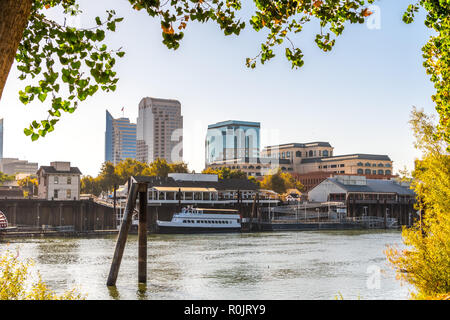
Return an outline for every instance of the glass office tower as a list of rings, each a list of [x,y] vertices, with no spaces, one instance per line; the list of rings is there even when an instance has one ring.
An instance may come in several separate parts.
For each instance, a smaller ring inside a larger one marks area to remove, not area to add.
[[[242,158],[247,158],[254,159],[259,158],[260,148],[260,122],[254,122],[229,120],[227,121],[220,122],[208,126],[207,134],[205,144],[205,161],[207,166],[217,161]]]
[[[128,118],[123,118],[114,119],[110,113],[106,110],[106,119],[105,142],[105,162],[110,161],[115,165],[121,161],[127,159],[127,158],[136,159],[136,124],[131,123]]]

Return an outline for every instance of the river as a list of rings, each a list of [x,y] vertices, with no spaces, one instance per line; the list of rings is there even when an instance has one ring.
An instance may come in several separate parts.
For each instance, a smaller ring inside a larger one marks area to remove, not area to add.
[[[6,250],[19,251],[19,258],[32,258],[35,263],[34,269],[39,271],[44,281],[58,293],[74,287],[91,299],[250,299],[334,299],[341,296],[345,299],[408,299],[410,287],[395,279],[394,271],[388,264],[384,254],[387,245],[402,246],[400,231],[374,231],[320,231],[280,232],[204,235],[148,235],[148,286],[137,288],[137,236],[129,236],[118,277],[116,290],[109,289],[105,286],[115,245],[115,237],[93,238],[22,239],[12,240],[8,243],[0,243],[0,254]]]

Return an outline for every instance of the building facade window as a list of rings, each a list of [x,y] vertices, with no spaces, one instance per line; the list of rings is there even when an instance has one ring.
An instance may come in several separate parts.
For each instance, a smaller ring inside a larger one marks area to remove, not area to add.
[[[358,166],[363,166],[363,163],[362,162],[358,162],[357,165]]]
[[[67,177],[67,184],[71,184],[71,177]]]
[[[296,151],[296,157],[301,157],[302,155],[301,151]]]
[[[322,154],[324,157],[328,157],[328,150],[323,150]]]
[[[363,174],[363,169],[358,169],[357,172],[357,174]]]
[[[59,182],[59,177],[55,176],[54,179],[54,184],[58,184]]]
[[[69,189],[67,190],[66,191],[66,198],[69,199],[71,198],[71,190]]]
[[[365,169],[365,174],[371,174],[371,170],[369,169]]]
[[[370,167],[372,165],[369,163],[365,163],[366,168],[367,167]]]
[[[390,170],[386,170],[385,173],[387,175],[391,175],[391,171]]]
[[[54,191],[53,198],[56,199],[58,198],[58,191],[56,188]]]
[[[311,149],[309,152],[309,157],[313,157],[313,152]]]

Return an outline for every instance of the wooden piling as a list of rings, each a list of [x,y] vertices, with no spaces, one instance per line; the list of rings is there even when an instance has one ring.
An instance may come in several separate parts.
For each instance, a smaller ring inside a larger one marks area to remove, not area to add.
[[[253,229],[253,219],[255,215],[256,206],[257,196],[257,192],[254,196],[252,207],[250,215],[249,230],[250,231],[254,230]]]
[[[138,283],[146,283],[147,279],[147,192],[148,188],[146,183],[139,183],[139,213],[138,236]]]
[[[117,240],[114,254],[107,282],[107,286],[115,286],[121,262],[127,238],[128,233],[131,225],[133,211],[135,207],[138,187],[135,182],[130,185],[127,202],[119,232]],[[130,179],[129,183],[133,181]]]

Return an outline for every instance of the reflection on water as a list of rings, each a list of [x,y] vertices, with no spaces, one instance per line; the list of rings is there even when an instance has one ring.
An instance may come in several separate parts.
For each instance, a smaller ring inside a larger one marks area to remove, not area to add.
[[[22,257],[32,258],[45,281],[58,292],[74,287],[86,294],[88,299],[317,299],[332,299],[340,293],[347,299],[407,299],[409,287],[403,286],[396,280],[393,272],[387,264],[383,251],[387,245],[401,245],[401,233],[393,231],[340,231],[304,232],[203,235],[150,235],[148,239],[148,284],[137,284],[137,236],[129,236],[117,282],[117,288],[105,287],[115,245],[115,237],[88,239],[22,239],[10,242],[9,249],[14,251],[18,246]],[[368,278],[377,276],[379,285],[374,288],[368,285]],[[374,266],[383,271],[375,275],[370,273]],[[0,252],[7,248],[6,244],[0,243]]]

